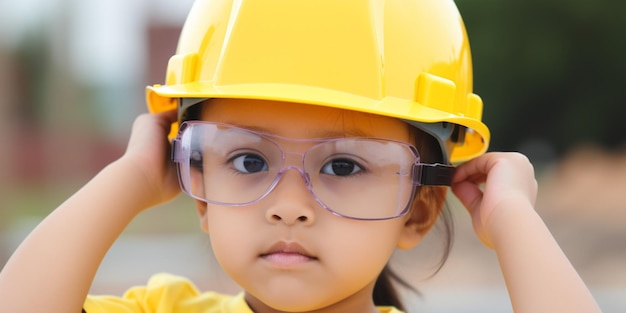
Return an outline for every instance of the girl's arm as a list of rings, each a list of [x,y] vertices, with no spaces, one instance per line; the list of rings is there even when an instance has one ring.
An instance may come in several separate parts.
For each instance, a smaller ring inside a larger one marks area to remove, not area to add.
[[[593,297],[539,216],[534,209],[537,187],[532,165],[525,156],[515,153],[488,153],[458,167],[451,189],[470,212],[475,232],[483,243],[496,251],[515,313],[564,312],[602,312]]]
[[[174,111],[152,115],[144,114],[135,121],[127,150],[122,157],[108,166],[46,218],[21,244],[0,273],[0,312],[19,312],[79,313],[98,267],[106,252],[132,219],[144,209],[169,200],[176,196],[179,191],[174,167],[169,161],[167,135],[171,122],[176,119]]]

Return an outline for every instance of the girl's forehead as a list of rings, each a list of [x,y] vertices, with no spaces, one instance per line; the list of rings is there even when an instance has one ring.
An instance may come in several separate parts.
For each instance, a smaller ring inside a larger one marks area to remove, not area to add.
[[[329,107],[286,102],[250,99],[210,99],[202,110],[202,120],[226,123],[246,128],[259,130],[285,137],[302,138],[349,137],[354,136],[384,138],[407,142],[410,137],[408,124],[394,118]]]

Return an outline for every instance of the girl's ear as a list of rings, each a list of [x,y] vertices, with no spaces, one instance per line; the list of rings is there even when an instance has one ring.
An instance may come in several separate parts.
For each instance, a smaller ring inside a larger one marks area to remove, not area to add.
[[[206,233],[208,234],[208,230],[207,209],[207,203],[196,199],[195,203],[197,211],[199,216],[201,229]]]
[[[415,197],[411,210],[407,216],[405,224],[398,241],[397,248],[407,250],[416,246],[433,227],[439,216],[444,204],[447,191],[447,187],[421,187]]]

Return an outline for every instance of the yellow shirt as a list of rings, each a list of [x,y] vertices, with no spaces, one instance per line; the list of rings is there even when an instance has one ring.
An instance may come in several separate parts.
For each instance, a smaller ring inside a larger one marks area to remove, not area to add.
[[[210,292],[200,293],[195,285],[185,278],[168,274],[157,274],[152,277],[145,286],[131,288],[121,298],[109,296],[88,296],[84,305],[84,312],[89,313],[253,313],[245,301],[243,293],[233,296]],[[380,313],[401,313],[400,311],[392,307],[378,307]]]

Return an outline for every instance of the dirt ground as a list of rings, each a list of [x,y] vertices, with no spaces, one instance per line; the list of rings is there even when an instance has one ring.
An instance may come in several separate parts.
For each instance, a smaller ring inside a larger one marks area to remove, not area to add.
[[[546,175],[538,203],[540,211],[565,251],[582,273],[587,282],[591,284],[618,285],[626,286],[626,151],[619,153],[608,153],[589,148],[583,148],[564,160],[559,165]]]

